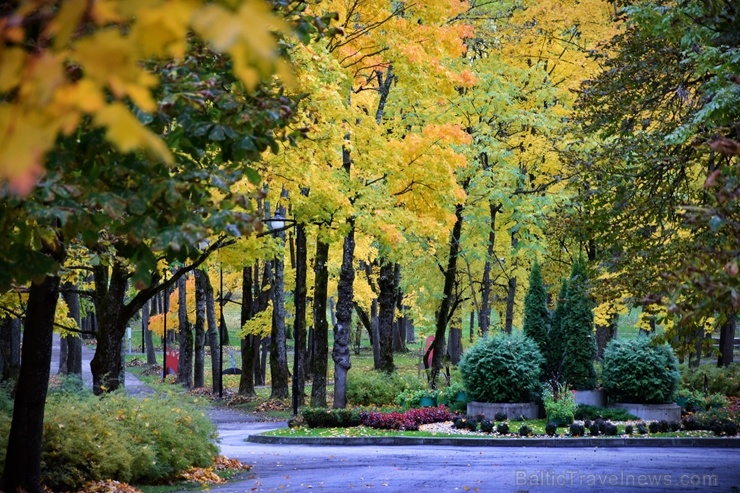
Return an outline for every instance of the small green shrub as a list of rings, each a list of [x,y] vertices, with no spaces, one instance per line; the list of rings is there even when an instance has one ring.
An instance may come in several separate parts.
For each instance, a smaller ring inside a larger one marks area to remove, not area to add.
[[[726,367],[717,368],[715,365],[701,365],[696,368],[690,368],[682,365],[681,371],[682,385],[687,388],[693,390],[703,393],[705,382],[707,386],[707,392],[712,393],[717,393],[726,396],[731,396],[740,397],[740,363],[734,363]]]
[[[509,418],[508,417],[507,413],[499,411],[494,414],[494,420],[499,422],[501,421],[505,421]]]
[[[531,402],[536,396],[540,387],[539,381],[543,359],[537,346],[533,341],[519,333],[508,334],[502,333],[490,337],[481,339],[463,355],[459,365],[465,387],[472,401],[485,402]]]
[[[674,401],[677,404],[681,406],[681,411],[682,415],[697,412],[704,409],[704,397],[697,391],[686,388],[680,388],[676,394]]]
[[[526,437],[531,435],[533,431],[527,424],[523,425],[519,428],[518,432],[521,437]]]
[[[633,433],[634,429],[632,425],[626,425],[624,430],[625,434],[630,435]]]
[[[648,428],[644,422],[639,422],[636,426],[637,433],[641,435],[648,434]]]
[[[508,423],[504,422],[497,424],[496,429],[497,433],[504,435],[509,433],[509,427]]]
[[[672,402],[680,379],[677,360],[669,346],[665,345],[654,345],[648,336],[640,336],[630,340],[613,340],[607,345],[604,355],[602,377],[604,389],[612,399],[623,402],[646,403],[655,403]]]
[[[576,408],[575,398],[572,392],[564,385],[555,384],[554,386],[546,385],[543,392],[543,401],[547,419],[563,425],[572,423],[574,419],[574,415]]]
[[[348,372],[346,396],[349,403],[356,406],[375,406],[380,407],[392,404],[400,393],[407,390],[422,390],[427,386],[417,378],[402,376],[397,373],[389,373],[374,371],[366,372]]]

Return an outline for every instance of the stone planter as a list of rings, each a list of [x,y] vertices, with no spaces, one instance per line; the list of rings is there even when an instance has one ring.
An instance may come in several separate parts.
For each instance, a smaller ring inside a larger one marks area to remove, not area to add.
[[[538,419],[538,406],[534,403],[493,403],[469,402],[467,405],[467,414],[473,416],[481,414],[488,419],[493,421],[496,413],[505,413],[510,420],[523,415],[526,419]]]
[[[656,421],[665,420],[670,421],[681,421],[681,407],[675,403],[671,402],[672,403],[650,404],[626,403],[615,403],[608,407],[621,408],[645,421]]]
[[[606,407],[606,396],[604,390],[581,390],[579,391],[573,391],[575,401],[577,405],[582,404],[601,408]]]

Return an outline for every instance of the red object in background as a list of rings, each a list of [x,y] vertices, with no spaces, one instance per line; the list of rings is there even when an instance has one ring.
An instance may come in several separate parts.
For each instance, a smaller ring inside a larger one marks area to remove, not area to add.
[[[178,350],[174,349],[167,349],[166,352],[165,362],[166,366],[166,373],[176,375],[178,370],[179,362],[179,354]]]
[[[435,338],[434,336],[428,336],[428,337],[425,344],[425,355],[428,350],[429,352],[429,356],[428,357],[426,363],[427,361],[427,368],[431,368],[432,367],[433,355],[433,350],[429,351],[429,349],[433,343]]]

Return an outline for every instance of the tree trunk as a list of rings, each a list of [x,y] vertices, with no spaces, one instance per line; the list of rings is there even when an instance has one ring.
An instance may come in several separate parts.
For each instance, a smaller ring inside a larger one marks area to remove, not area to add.
[[[484,265],[482,284],[482,288],[480,312],[478,316],[481,335],[483,337],[487,337],[490,327],[491,306],[490,301],[492,289],[491,271],[494,259],[498,260],[495,256],[496,220],[497,214],[500,209],[500,205],[496,205],[489,203],[490,217],[490,227],[488,239],[487,252]]]
[[[380,339],[379,316],[379,306],[378,299],[373,299],[371,305],[370,321],[371,325],[371,331],[372,337],[371,337],[373,353],[374,365],[374,370],[380,370],[381,366],[381,346]]]
[[[23,333],[22,359],[14,403],[12,420],[8,440],[3,473],[0,482],[0,491],[13,492],[41,493],[45,490],[41,487],[41,457],[44,414],[50,372],[54,316],[59,295],[60,281],[58,277],[47,276],[39,283],[33,283],[29,291],[25,329]]]
[[[727,321],[721,326],[719,345],[719,354],[717,363],[717,367],[727,367],[733,363],[734,354],[734,338],[736,330],[736,315],[733,313],[728,316]]]
[[[514,274],[508,279],[507,290],[507,299],[505,317],[505,324],[504,331],[507,333],[511,333],[513,325],[514,309],[516,293],[517,283],[517,279]]]
[[[21,323],[20,319],[7,317],[0,319],[0,381],[17,381],[19,375],[21,359]]]
[[[256,396],[254,381],[255,355],[255,344],[258,344],[257,337],[251,334],[242,338],[240,342],[242,372],[240,376],[239,388],[238,395],[251,396]],[[242,272],[242,290],[243,294],[240,315],[240,322],[242,326],[255,315],[255,298],[253,295],[253,284],[252,267],[243,267]]]
[[[284,260],[281,256],[274,260],[274,276],[272,286],[273,315],[272,324],[270,356],[271,386],[271,393],[270,398],[280,399],[289,397],[289,375],[287,353],[287,346],[285,320],[284,291]],[[284,245],[285,239],[285,232],[276,232],[276,236]],[[283,212],[279,207],[276,213],[285,216]]]
[[[182,276],[178,281],[178,328],[179,334],[178,338],[179,344],[179,354],[177,383],[181,383],[187,388],[192,388],[193,384],[193,339],[192,326],[187,315],[187,298],[186,277]]]
[[[355,238],[354,220],[349,220],[350,228],[344,240],[342,262],[338,287],[338,300],[336,314],[337,323],[334,327],[334,344],[332,357],[335,364],[334,387],[334,395],[333,408],[345,408],[347,403],[346,396],[347,374],[351,367],[351,360],[350,341],[354,293],[353,284],[355,275],[354,262]]]
[[[451,313],[454,284],[457,271],[457,262],[460,249],[459,243],[463,224],[463,212],[464,206],[458,203],[455,210],[456,220],[450,238],[450,246],[447,267],[445,271],[443,292],[439,310],[437,312],[437,316],[434,341],[430,348],[433,352],[431,382],[432,389],[436,387],[436,379],[439,372],[442,368],[442,363],[445,352],[444,350],[446,330]],[[426,354],[423,360],[427,360],[429,354]]]
[[[329,244],[323,241],[320,231],[317,240],[317,245],[315,258],[314,317],[314,357],[312,371],[311,407],[327,407],[327,393],[326,386],[328,359],[328,325],[326,317],[328,282],[328,266]]]
[[[295,343],[293,373],[293,390],[294,408],[305,405],[305,397],[306,339],[307,339],[306,320],[307,294],[307,242],[304,225],[299,223],[296,227],[295,248],[296,246],[295,261],[296,276],[294,298],[295,311],[294,328],[294,339]]]
[[[195,322],[194,359],[194,371],[193,386],[196,388],[201,388],[205,386],[205,342],[206,308],[207,301],[206,292],[206,284],[207,274],[200,269],[195,269],[195,301],[196,305]]]
[[[142,314],[141,318],[142,324],[142,330],[144,335],[147,365],[156,365],[157,363],[156,354],[153,339],[153,335],[151,330],[149,330],[150,308],[153,304],[152,300],[149,301],[142,306]]]
[[[380,274],[378,279],[379,291],[378,301],[379,309],[379,322],[380,370],[390,374],[395,369],[393,353],[393,328],[395,316],[395,300],[394,265],[387,261],[380,266]]]
[[[128,284],[128,271],[120,262],[114,261],[112,268],[102,265],[93,267],[95,282],[95,309],[98,321],[97,344],[95,354],[91,362],[91,369],[93,377],[93,390],[96,395],[117,390],[120,385],[120,376],[123,363],[121,356],[124,337],[128,318],[124,313],[124,301]]]
[[[63,338],[66,343],[67,351],[65,373],[75,375],[82,377],[82,341],[80,335],[69,335]],[[79,293],[71,292],[75,287],[74,283],[66,282],[62,294],[63,298],[68,307],[70,317],[74,319],[79,329],[81,326],[81,319]]]
[[[209,348],[211,358],[212,390],[214,394],[222,391],[221,386],[222,382],[221,373],[222,368],[221,359],[221,350],[219,336],[218,325],[215,313],[215,301],[213,288],[209,276],[205,275],[206,316],[207,328],[206,338]]]
[[[456,326],[451,327],[449,332],[448,353],[451,364],[456,366],[459,362],[462,352],[462,327]]]

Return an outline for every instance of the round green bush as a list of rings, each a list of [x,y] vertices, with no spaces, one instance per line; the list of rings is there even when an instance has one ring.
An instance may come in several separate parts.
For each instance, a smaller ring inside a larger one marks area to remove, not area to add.
[[[490,337],[481,339],[462,356],[459,366],[464,384],[472,401],[493,403],[502,402],[531,402],[536,396],[540,388],[539,380],[543,358],[535,342],[520,333],[507,334],[501,333]]]
[[[641,336],[634,339],[626,340],[612,340],[605,349],[602,374],[603,387],[609,397],[614,401],[634,403],[663,403],[672,401],[680,379],[677,360],[671,348],[666,345],[654,345],[649,337]]]

